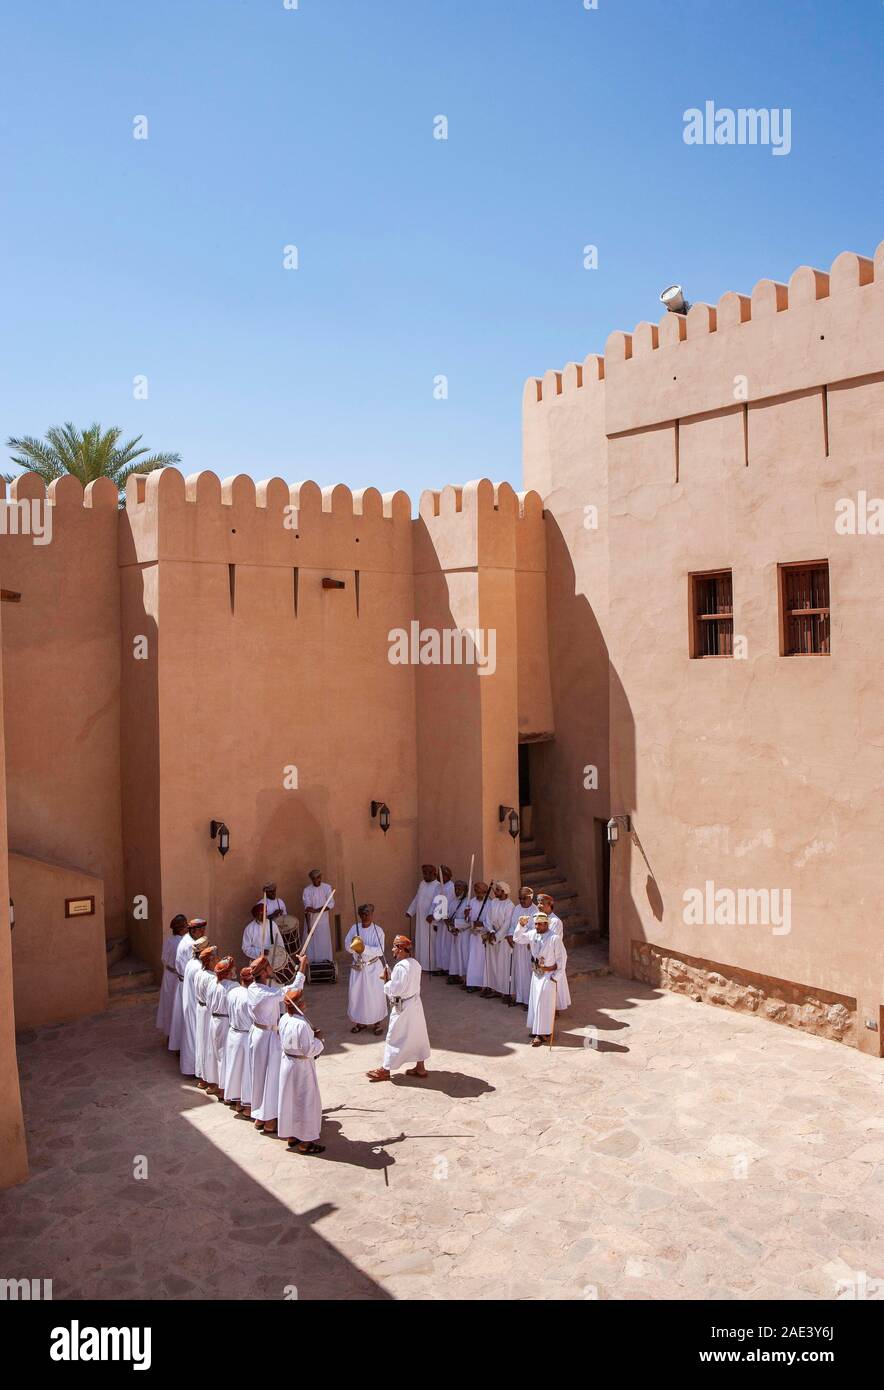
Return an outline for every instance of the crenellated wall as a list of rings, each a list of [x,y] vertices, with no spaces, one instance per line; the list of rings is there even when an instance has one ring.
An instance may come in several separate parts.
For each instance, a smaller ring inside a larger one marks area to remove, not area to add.
[[[686,957],[720,981],[753,977],[808,1001],[787,1015],[790,1022],[811,1016],[820,996],[854,1001],[859,1047],[880,1054],[883,953],[877,919],[879,841],[884,831],[881,646],[884,618],[875,597],[882,587],[884,537],[835,531],[837,503],[884,495],[884,243],[873,258],[843,252],[827,273],[801,266],[786,285],[761,280],[750,295],[735,294],[608,338],[606,355],[527,382],[524,409],[525,481],[542,492],[549,526],[550,595],[583,597],[598,635],[590,685],[608,681],[607,709],[592,723],[607,730],[610,811],[632,815],[636,836],[624,836],[612,855],[611,961],[622,974],[632,974],[646,943],[662,956]],[[824,559],[830,564],[833,646],[829,656],[780,656],[778,565]],[[734,632],[745,640],[741,660],[692,660],[689,647],[689,574],[719,568],[733,570]],[[731,889],[789,889],[791,929],[685,924],[684,893],[709,881]],[[585,713],[585,683],[554,685],[556,729],[575,730]],[[589,837],[591,794],[568,791],[565,818]],[[562,786],[573,788],[579,749],[571,745],[558,764]],[[585,507],[600,502],[597,530],[584,528]],[[729,1003],[728,993],[714,984],[709,997]],[[551,647],[559,643],[558,621],[551,623]]]

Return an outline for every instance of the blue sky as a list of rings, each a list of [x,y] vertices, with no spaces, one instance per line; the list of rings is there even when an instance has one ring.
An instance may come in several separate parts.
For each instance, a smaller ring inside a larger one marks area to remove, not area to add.
[[[810,263],[826,269],[840,249],[871,253],[883,235],[880,100],[884,7],[879,0],[720,3],[680,0],[546,0],[300,0],[297,11],[271,0],[6,0],[0,65],[0,137],[3,143],[3,335],[0,418],[3,437],[98,419],[182,455],[182,467],[410,491],[482,475],[520,481],[520,398],[524,377],[604,349],[607,333],[659,315],[658,292],[675,279],[698,301]],[[792,108],[792,152],[785,158],[764,147],[689,147],[682,141],[683,112],[710,99],[721,106]],[[583,269],[584,245],[598,246],[598,270]],[[298,246],[299,269],[283,269],[284,246]],[[148,377],[148,400],[133,399],[134,376]],[[448,400],[433,399],[434,377],[448,376]],[[432,138],[437,115],[448,117],[448,141]],[[133,120],[148,117],[149,139],[133,139]]]

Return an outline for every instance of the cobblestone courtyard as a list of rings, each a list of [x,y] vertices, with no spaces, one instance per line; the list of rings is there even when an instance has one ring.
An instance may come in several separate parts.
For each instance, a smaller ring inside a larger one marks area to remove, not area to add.
[[[609,976],[576,980],[554,1052],[527,1048],[524,1014],[428,980],[424,992],[433,1051],[431,1080],[370,1085],[363,1072],[380,1061],[380,1040],[347,1032],[345,983],[312,989],[306,1010],[326,1032],[327,1053],[319,1060],[327,1150],[320,1158],[296,1157],[181,1079],[153,1026],[153,1007],[141,1002],[69,1026],[46,1028],[19,1040],[32,1177],[0,1198],[4,1277],[52,1278],[54,1298],[282,1299],[295,1286],[301,1299],[836,1298],[864,1279],[867,1296],[884,1276],[884,1117],[881,1063],[838,1045]],[[133,1177],[138,1155],[147,1159],[148,1178]]]

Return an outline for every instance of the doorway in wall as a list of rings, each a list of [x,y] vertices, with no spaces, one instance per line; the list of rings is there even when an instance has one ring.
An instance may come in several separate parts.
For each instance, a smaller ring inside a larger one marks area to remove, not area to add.
[[[597,898],[597,904],[600,940],[609,941],[610,881],[610,849],[607,838],[607,823],[604,819],[594,818]]]

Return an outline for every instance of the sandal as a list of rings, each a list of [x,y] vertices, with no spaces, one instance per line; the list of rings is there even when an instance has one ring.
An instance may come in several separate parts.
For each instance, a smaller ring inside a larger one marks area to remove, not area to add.
[[[349,1031],[353,1034],[356,1034],[362,1031],[363,1025],[354,1024]]]
[[[325,1151],[325,1146],[314,1142],[306,1142],[298,1141],[293,1139],[288,1141],[287,1147],[288,1151],[295,1152],[304,1155],[314,1155],[319,1154]]]
[[[392,1075],[381,1067],[367,1072],[366,1075],[370,1081],[375,1082],[387,1081],[392,1080]]]

